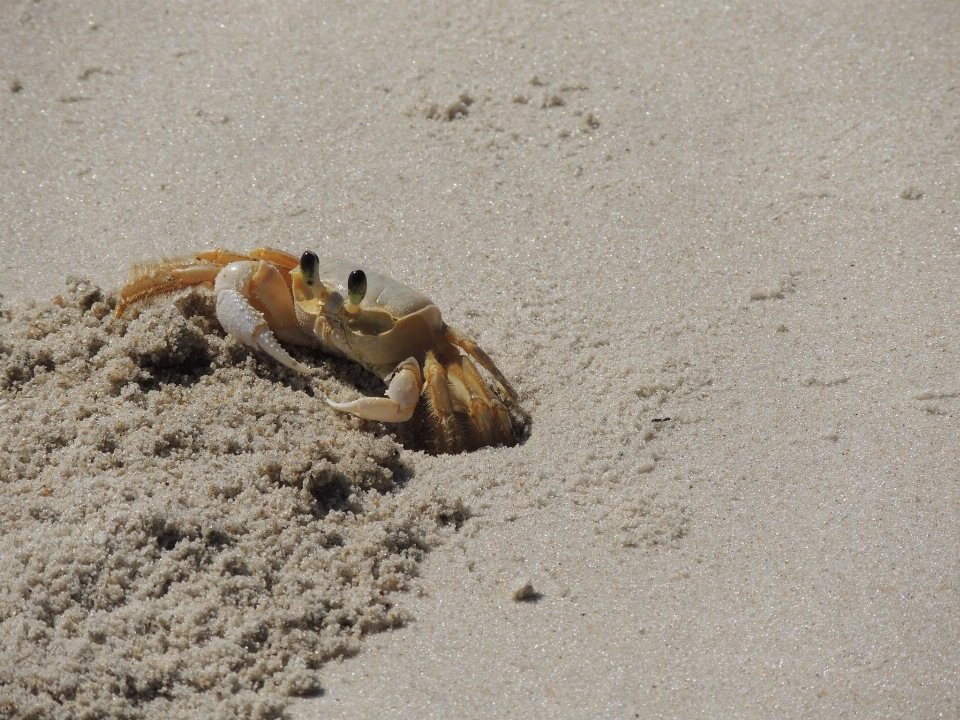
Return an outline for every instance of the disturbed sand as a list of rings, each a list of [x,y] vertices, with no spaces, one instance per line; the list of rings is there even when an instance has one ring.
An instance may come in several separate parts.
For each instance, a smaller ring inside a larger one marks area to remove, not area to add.
[[[456,497],[423,487],[399,497],[392,490],[410,476],[394,438],[360,431],[314,395],[331,389],[329,380],[299,380],[295,388],[217,331],[211,296],[190,293],[175,304],[149,309],[130,321],[113,318],[115,300],[85,281],[75,281],[56,299],[8,317],[0,331],[0,389],[4,397],[0,437],[0,554],[5,560],[0,571],[0,684],[4,717],[73,717],[274,716],[286,695],[315,693],[320,687],[316,670],[326,659],[356,652],[361,634],[400,625],[405,616],[393,608],[396,594],[406,589],[424,552],[465,519],[465,510]]]

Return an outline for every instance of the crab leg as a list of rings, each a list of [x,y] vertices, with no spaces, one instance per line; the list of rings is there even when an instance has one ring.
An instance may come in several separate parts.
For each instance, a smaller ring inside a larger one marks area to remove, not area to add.
[[[436,425],[438,452],[456,453],[462,450],[461,435],[455,415],[449,389],[446,372],[443,366],[432,352],[427,352],[424,364],[424,376],[425,380],[423,392],[427,399],[432,418]]]
[[[121,317],[128,307],[140,301],[153,296],[181,289],[188,286],[212,283],[221,269],[218,265],[204,264],[198,265],[190,261],[180,261],[158,266],[138,269],[136,276],[120,291],[120,298],[115,313],[115,317]]]
[[[493,422],[486,399],[481,395],[477,384],[472,377],[468,378],[465,373],[470,361],[463,356],[459,356],[455,361],[448,365],[446,369],[452,397],[462,405],[469,414],[471,421],[471,428],[479,438],[486,442],[493,437],[492,426]],[[472,373],[477,374],[475,368]]]
[[[249,252],[252,257],[263,260],[286,270],[291,270],[299,266],[300,258],[285,252],[271,248],[262,247]]]
[[[474,365],[468,357],[461,357],[460,362],[464,375],[476,396],[480,398],[485,411],[489,414],[491,422],[490,436],[484,438],[484,443],[491,443],[493,438],[498,442],[511,446],[515,441],[512,429],[512,423],[506,408],[497,398],[493,396]],[[514,392],[509,383],[505,387],[510,393]],[[475,411],[471,406],[471,417]]]
[[[511,401],[517,398],[515,390],[490,357],[473,339],[461,336],[447,325],[444,334],[446,340],[459,347],[491,374],[496,382]]]
[[[483,446],[498,443],[509,445],[513,444],[512,427],[507,411],[500,401],[493,397],[469,357],[460,356],[446,368],[452,391],[467,407],[477,446]]]
[[[365,419],[386,422],[405,422],[411,418],[416,407],[422,384],[420,369],[416,359],[411,357],[401,363],[391,377],[389,385],[384,397],[363,397],[347,403],[337,403],[327,399],[328,404],[336,410],[350,413]]]

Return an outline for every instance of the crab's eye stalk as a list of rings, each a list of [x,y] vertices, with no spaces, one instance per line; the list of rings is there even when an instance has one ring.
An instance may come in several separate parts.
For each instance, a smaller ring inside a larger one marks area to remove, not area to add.
[[[312,286],[316,280],[319,261],[317,255],[313,252],[308,250],[302,254],[300,261],[300,270],[303,281],[307,286]]]
[[[359,305],[365,296],[367,289],[367,281],[366,276],[363,270],[358,269],[351,272],[348,278],[347,287],[349,300],[352,305]]]

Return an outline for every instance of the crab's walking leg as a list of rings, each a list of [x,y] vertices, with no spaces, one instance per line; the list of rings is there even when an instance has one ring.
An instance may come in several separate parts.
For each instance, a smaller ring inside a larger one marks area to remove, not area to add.
[[[452,393],[465,405],[470,417],[470,427],[473,431],[475,443],[479,447],[496,444],[512,445],[515,441],[512,431],[512,424],[506,409],[500,401],[493,397],[469,357],[460,356],[446,368]]]
[[[291,270],[299,266],[300,262],[300,258],[285,252],[271,248],[261,247],[254,250],[249,253],[252,257],[263,260],[286,270]]]
[[[293,359],[280,345],[271,329],[270,319],[275,327],[290,332],[296,327],[292,309],[285,301],[285,283],[276,270],[263,261],[242,261],[229,264],[217,276],[214,288],[216,295],[217,317],[223,329],[246,345],[263,351],[285,366],[305,374],[312,372],[311,368]],[[252,298],[256,299],[263,312],[250,303]]]
[[[491,374],[506,396],[512,400],[516,400],[517,395],[515,390],[490,357],[473,339],[461,336],[449,326],[445,328],[445,340],[459,347]]]
[[[197,265],[194,261],[178,261],[162,265],[138,269],[135,277],[120,290],[120,297],[115,313],[115,317],[121,317],[128,307],[140,301],[153,296],[178,290],[189,286],[212,283],[221,269],[220,266],[206,263]]]
[[[489,444],[493,438],[493,421],[486,398],[486,392],[481,381],[478,376],[479,383],[475,382],[473,377],[467,377],[468,367],[473,370],[475,376],[477,371],[473,369],[469,359],[464,356],[459,356],[453,361],[446,368],[452,398],[464,408],[470,417],[470,428],[480,444]]]
[[[328,400],[328,404],[336,410],[350,413],[365,419],[386,422],[405,422],[411,418],[416,407],[422,384],[422,378],[419,366],[415,358],[411,357],[401,363],[391,377],[389,385],[384,397],[363,397],[347,403],[338,403]]]
[[[433,352],[427,352],[424,366],[424,394],[431,412],[431,416],[436,426],[437,451],[443,453],[459,453],[462,449],[462,440],[450,395],[446,371]]]

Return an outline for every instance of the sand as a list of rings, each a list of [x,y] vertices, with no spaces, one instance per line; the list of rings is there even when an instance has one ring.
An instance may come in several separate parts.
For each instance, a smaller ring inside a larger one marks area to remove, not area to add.
[[[960,714],[960,297],[960,13],[946,1],[909,3],[613,4],[261,4],[59,5],[33,1],[0,7],[0,408],[0,574],[0,713],[15,717],[580,717],[951,717]],[[242,250],[266,244],[299,254],[306,246],[379,269],[431,295],[452,325],[479,340],[518,389],[526,436],[518,446],[443,457],[422,452],[415,427],[398,429],[333,414],[322,398],[380,391],[379,381],[341,360],[297,355],[320,370],[306,381],[222,335],[204,289],[159,299],[120,321],[110,317],[114,294],[132,264],[219,246]]]
[[[0,467],[3,524],[2,613],[5,639],[0,657],[4,717],[274,716],[289,694],[311,694],[321,690],[316,670],[328,658],[356,652],[361,634],[400,625],[406,616],[395,608],[395,594],[407,588],[421,555],[467,514],[460,502],[420,484],[402,497],[391,491],[410,474],[396,442],[380,433],[360,433],[319,398],[333,388],[313,377],[292,381],[260,365],[232,340],[217,334],[212,298],[191,292],[178,304],[151,307],[131,321],[113,318],[114,300],[84,281],[74,281],[63,296],[14,318],[5,328],[1,385],[13,398],[5,402]]]

